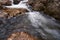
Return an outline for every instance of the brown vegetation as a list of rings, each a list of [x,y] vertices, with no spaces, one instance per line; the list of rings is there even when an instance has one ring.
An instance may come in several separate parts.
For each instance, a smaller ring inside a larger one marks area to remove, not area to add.
[[[25,32],[19,32],[11,34],[9,38],[6,40],[38,40],[38,39],[32,36]]]
[[[0,17],[9,17],[7,18],[13,17],[20,14],[20,15],[26,13],[24,12],[28,12],[28,10],[23,8],[16,9],[12,8],[4,8],[6,9],[2,9],[0,13]]]

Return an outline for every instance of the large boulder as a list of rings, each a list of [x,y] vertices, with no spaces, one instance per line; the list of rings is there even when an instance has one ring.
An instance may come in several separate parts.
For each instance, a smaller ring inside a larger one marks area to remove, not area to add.
[[[60,20],[60,0],[28,0],[28,4],[33,7],[32,8],[32,9],[38,11],[42,11],[46,13],[44,14],[47,14],[53,17],[58,20]]]

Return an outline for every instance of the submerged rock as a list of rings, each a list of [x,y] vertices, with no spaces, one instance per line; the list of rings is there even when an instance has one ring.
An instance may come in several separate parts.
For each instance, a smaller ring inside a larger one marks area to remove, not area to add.
[[[33,7],[32,8],[32,9],[38,11],[42,11],[46,13],[44,14],[47,14],[51,16],[60,21],[60,0],[28,0],[28,4]]]
[[[27,34],[29,33],[23,32],[18,32],[16,33],[12,33],[8,39],[6,40],[39,40],[37,38],[33,37],[34,36]]]

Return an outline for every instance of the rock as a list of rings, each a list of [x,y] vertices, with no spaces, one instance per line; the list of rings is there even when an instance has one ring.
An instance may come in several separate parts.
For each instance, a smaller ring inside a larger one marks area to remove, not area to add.
[[[8,14],[6,12],[0,11],[0,17],[4,17]]]
[[[4,21],[0,20],[0,25],[4,23],[2,22]]]
[[[44,11],[45,13],[51,16],[60,21],[60,0],[53,0],[52,2],[52,0],[48,2],[47,6]]]
[[[33,7],[31,8],[36,11],[42,11],[46,14],[51,16],[60,21],[60,0],[28,0],[28,4]]]
[[[5,5],[9,5],[7,6],[11,5],[11,1],[9,0],[0,0],[0,4]]]
[[[23,8],[18,9],[12,8],[6,8],[2,10],[1,9],[0,16],[1,17],[5,17],[10,18],[16,16],[20,14],[20,15],[26,13],[24,12],[28,12],[28,10]]]
[[[29,33],[23,32],[19,32],[15,33],[12,33],[7,40],[39,40],[37,38],[33,37],[34,36],[27,34]]]
[[[6,8],[3,6],[7,6],[11,5],[11,1],[9,0],[0,0],[0,10]]]
[[[3,9],[2,5],[0,3],[0,10]]]
[[[44,10],[45,6],[43,5],[47,3],[47,0],[28,0],[28,4],[31,5],[33,10],[35,10],[39,11]]]
[[[23,0],[13,0],[14,2],[12,3],[17,4],[21,1]]]

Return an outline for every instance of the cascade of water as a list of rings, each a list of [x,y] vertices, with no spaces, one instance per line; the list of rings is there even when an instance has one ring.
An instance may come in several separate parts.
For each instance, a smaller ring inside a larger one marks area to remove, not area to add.
[[[52,20],[52,18],[51,19],[48,16],[45,16],[40,13],[40,12],[36,12],[36,11],[32,12],[30,11],[30,12],[26,13],[28,15],[28,19],[30,20],[33,26],[36,28],[38,28],[37,31],[41,33],[40,30],[44,31],[43,30],[49,34],[46,34],[44,33],[46,36],[45,37],[47,36],[48,37],[48,36],[51,36],[52,37],[53,36],[54,38],[56,38],[60,40],[59,36],[60,37],[60,33],[59,33],[60,31],[57,30],[58,28],[60,28],[60,24],[56,23],[54,20]],[[12,0],[12,6],[6,6],[7,8],[24,8],[30,10],[30,9],[28,9],[28,6],[26,5],[26,3],[28,0],[24,0],[19,3],[18,5],[14,5]],[[47,35],[50,34],[50,35]],[[43,28],[41,29],[41,28]],[[42,29],[44,29],[42,30]],[[43,33],[42,34],[43,35]],[[40,28],[40,29],[39,28]]]
[[[46,37],[45,35],[46,35],[48,34],[42,33],[44,31],[40,32],[40,30],[44,29],[43,30],[48,33],[50,34],[55,38],[60,39],[59,36],[60,38],[60,32],[59,34],[58,30],[55,29],[59,29],[56,27],[60,27],[60,25],[57,23],[51,18],[52,19],[48,18],[47,19],[48,15],[47,17],[42,15],[41,13],[35,11],[33,12],[29,12],[28,14],[28,18],[31,22],[34,27],[37,28],[38,28],[37,30],[39,32],[43,34],[41,35],[46,34],[44,35],[46,39]],[[40,28],[41,28],[43,29],[39,29]]]

